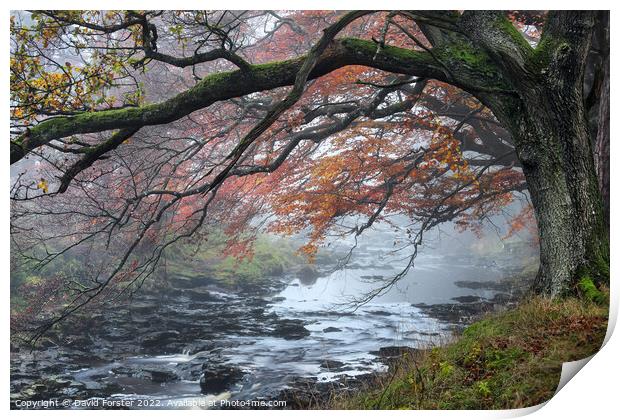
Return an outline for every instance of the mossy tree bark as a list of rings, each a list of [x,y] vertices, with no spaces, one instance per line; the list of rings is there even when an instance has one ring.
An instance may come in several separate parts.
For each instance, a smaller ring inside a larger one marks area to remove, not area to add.
[[[553,295],[569,293],[580,277],[589,275],[602,282],[608,278],[608,234],[596,173],[589,133],[584,111],[580,85],[551,73],[536,85],[510,114],[502,115],[501,120],[512,132],[536,214],[540,239],[540,269],[537,284],[537,290]]]
[[[543,37],[535,51],[511,33],[513,28],[506,28],[494,35],[489,31],[480,34],[480,43],[486,46],[488,51],[518,94],[516,98],[509,99],[491,98],[490,105],[497,117],[511,132],[514,137],[517,154],[522,164],[536,214],[540,238],[540,268],[536,287],[539,292],[556,296],[574,291],[580,279],[588,275],[597,282],[607,282],[609,274],[609,239],[595,167],[594,157],[584,104],[584,73],[595,17],[593,13],[576,12],[572,13],[550,13]],[[471,24],[482,24],[478,14]],[[496,21],[490,25],[501,26]],[[488,21],[494,18],[482,16]]]

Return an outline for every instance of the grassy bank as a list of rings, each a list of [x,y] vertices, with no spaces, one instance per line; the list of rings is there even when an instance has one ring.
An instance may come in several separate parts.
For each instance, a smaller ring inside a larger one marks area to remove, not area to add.
[[[251,258],[240,259],[225,255],[226,239],[223,235],[213,234],[210,238],[208,245],[199,248],[189,245],[178,245],[167,250],[164,262],[164,268],[161,273],[173,282],[175,277],[190,278],[207,276],[222,286],[248,285],[263,282],[267,277],[280,275],[301,261],[290,243],[266,236],[259,236],[252,247],[253,254]]]
[[[405,355],[391,371],[354,395],[337,395],[332,398],[329,408],[340,409],[503,409],[527,407],[544,402],[553,396],[559,381],[562,363],[587,357],[598,351],[606,334],[608,305],[577,299],[552,300],[534,297],[521,304],[516,308],[502,313],[490,315],[470,326],[450,344],[417,353]]]

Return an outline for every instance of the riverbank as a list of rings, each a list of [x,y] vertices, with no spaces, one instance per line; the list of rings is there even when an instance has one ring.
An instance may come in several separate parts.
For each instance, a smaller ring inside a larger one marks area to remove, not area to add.
[[[551,300],[533,296],[514,308],[501,313],[491,314],[467,327],[461,335],[445,346],[403,354],[386,374],[375,377],[355,393],[334,393],[328,402],[318,408],[341,409],[511,409],[536,405],[551,399],[557,387],[563,362],[582,359],[599,351],[607,329],[608,303],[596,303],[586,299]],[[608,302],[608,294],[604,292],[605,302]]]

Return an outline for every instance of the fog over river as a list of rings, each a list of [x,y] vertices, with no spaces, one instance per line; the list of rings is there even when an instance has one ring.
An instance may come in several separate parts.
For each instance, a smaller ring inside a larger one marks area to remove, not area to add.
[[[238,400],[277,399],[308,384],[326,383],[338,388],[355,387],[365,375],[386,372],[389,360],[407,347],[422,348],[446,341],[452,332],[466,325],[473,316],[485,310],[493,310],[511,300],[513,284],[507,285],[500,280],[519,272],[521,261],[507,249],[491,258],[474,257],[468,252],[454,253],[459,244],[450,244],[452,251],[422,250],[410,272],[388,292],[353,310],[345,304],[377,288],[382,279],[388,279],[402,269],[404,255],[385,255],[383,235],[377,234],[357,247],[346,269],[335,271],[285,273],[260,290],[249,288],[232,291],[215,287],[206,279],[177,279],[178,288],[164,295],[146,292],[135,297],[133,301],[104,312],[94,313],[90,323],[57,342],[52,341],[45,349],[32,352],[13,351],[11,373],[12,401],[58,398],[72,400],[154,401],[151,407],[174,408],[212,400]]]

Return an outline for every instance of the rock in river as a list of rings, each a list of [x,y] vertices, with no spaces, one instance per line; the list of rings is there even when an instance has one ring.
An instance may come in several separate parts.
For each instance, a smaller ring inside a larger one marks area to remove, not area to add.
[[[326,359],[321,362],[320,367],[326,369],[333,370],[341,368],[345,365],[343,362],[339,361]]]
[[[200,387],[203,394],[218,394],[230,389],[230,387],[242,379],[244,375],[243,371],[233,366],[219,365],[208,366],[203,364],[204,371],[200,379]]]
[[[336,332],[340,332],[343,331],[339,328],[335,327],[328,327],[322,330],[324,331],[322,332],[327,333]]]
[[[178,377],[173,371],[165,369],[143,369],[150,377],[153,382],[162,383],[172,381],[178,379]]]
[[[282,319],[275,322],[275,327],[273,331],[273,336],[280,337],[285,339],[290,340],[300,339],[310,335],[310,331],[305,328],[302,320],[292,319]]]

